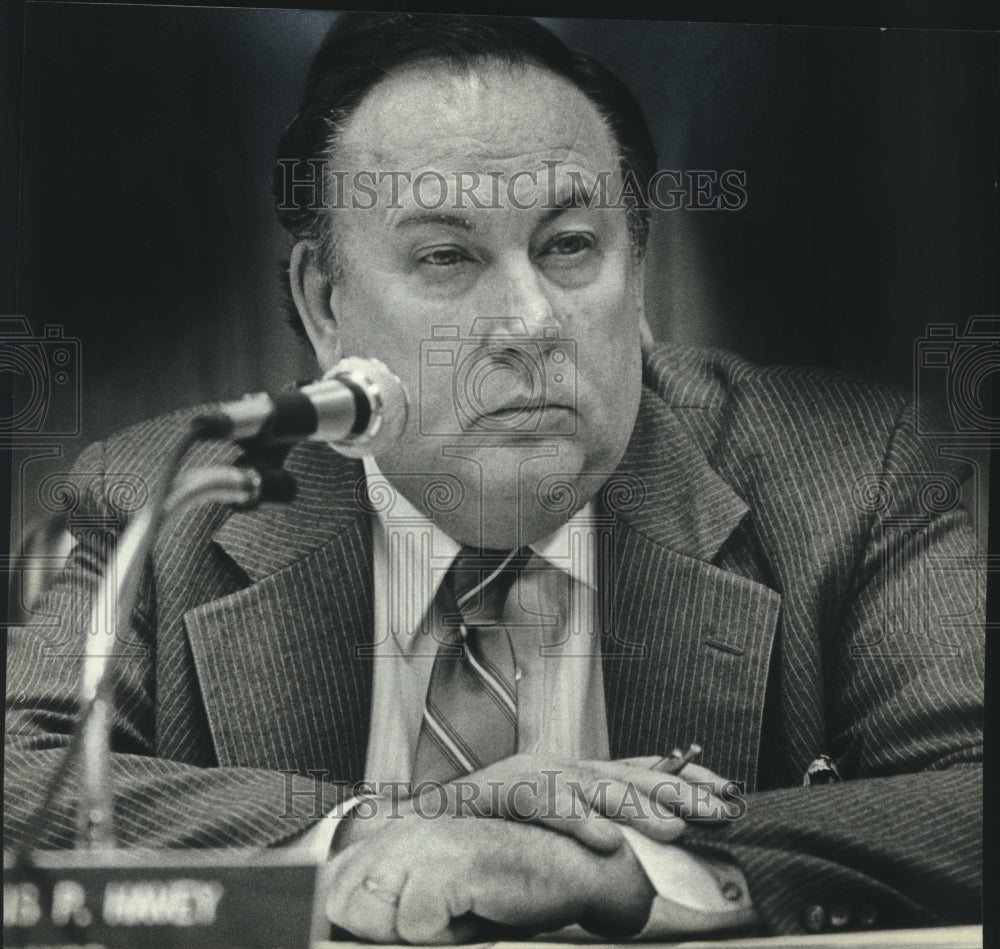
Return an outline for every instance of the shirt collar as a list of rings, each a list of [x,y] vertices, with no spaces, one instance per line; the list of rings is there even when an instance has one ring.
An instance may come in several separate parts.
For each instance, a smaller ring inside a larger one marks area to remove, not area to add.
[[[574,556],[574,535],[586,538],[593,544],[593,502],[589,501],[574,516],[545,538],[529,545],[532,551],[592,590],[597,590],[597,578],[591,575],[590,570],[595,561],[592,556]],[[414,506],[399,491],[395,491],[391,512],[394,532],[411,533],[416,537],[429,530],[432,536],[432,545],[438,565],[452,564],[462,546],[442,530]],[[388,527],[386,509],[377,508],[373,516],[373,529],[379,533],[382,541],[373,546],[385,556]],[[416,609],[410,615],[423,616],[437,592],[436,587],[421,585],[420,601],[412,604]],[[370,489],[373,481],[383,483],[387,480],[372,457],[364,455],[363,460],[367,484]],[[413,589],[413,585],[404,581],[408,578],[389,575],[388,590]],[[400,560],[388,556],[384,562],[384,569],[390,572],[400,570]],[[445,570],[437,570],[437,583],[443,577]],[[411,635],[415,630],[399,630],[400,634]]]

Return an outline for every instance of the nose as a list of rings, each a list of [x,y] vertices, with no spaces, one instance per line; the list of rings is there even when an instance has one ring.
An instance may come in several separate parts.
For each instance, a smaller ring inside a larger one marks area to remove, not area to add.
[[[498,305],[494,310],[495,315],[493,336],[498,342],[501,335],[545,339],[558,334],[559,325],[548,287],[544,284],[544,279],[528,259],[516,259],[508,262],[500,274],[501,284],[497,288]]]

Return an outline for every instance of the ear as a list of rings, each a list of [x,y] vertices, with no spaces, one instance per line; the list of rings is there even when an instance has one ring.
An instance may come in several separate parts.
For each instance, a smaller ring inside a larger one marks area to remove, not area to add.
[[[331,302],[331,283],[325,267],[318,257],[318,249],[309,241],[300,241],[292,248],[289,264],[290,288],[295,305],[314,350],[319,364],[323,371],[328,370],[342,358],[342,348],[339,330]]]
[[[631,290],[634,296],[634,304],[638,312],[640,343],[644,350],[651,349],[655,343],[651,327],[648,321],[645,304],[645,256],[640,261],[634,262],[630,276]]]

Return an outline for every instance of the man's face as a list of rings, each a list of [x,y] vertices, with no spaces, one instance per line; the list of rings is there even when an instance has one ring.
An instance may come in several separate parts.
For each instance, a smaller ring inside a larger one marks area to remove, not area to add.
[[[546,536],[583,504],[619,463],[635,422],[640,390],[641,272],[632,255],[624,208],[573,206],[574,174],[589,189],[602,173],[611,175],[608,192],[613,201],[620,189],[619,163],[612,136],[590,101],[569,83],[541,69],[496,64],[466,72],[435,66],[415,67],[387,77],[359,106],[338,142],[334,165],[370,190],[347,186],[342,198],[363,207],[332,212],[342,277],[330,287],[330,304],[338,331],[316,347],[324,370],[342,355],[378,357],[399,375],[411,396],[411,418],[401,441],[377,460],[392,484],[458,541],[492,547],[522,545]],[[433,484],[446,477],[461,483],[463,500],[435,507]],[[354,177],[359,170],[384,173],[373,201],[370,176]],[[569,504],[557,481],[573,485],[577,502]]]

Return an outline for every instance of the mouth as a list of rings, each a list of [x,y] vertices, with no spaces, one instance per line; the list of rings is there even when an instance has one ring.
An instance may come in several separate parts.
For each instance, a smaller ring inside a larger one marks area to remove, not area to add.
[[[480,411],[470,421],[470,429],[497,435],[507,434],[511,436],[526,435],[546,435],[572,434],[576,428],[576,412],[571,406],[560,403],[539,404],[535,403],[517,403],[501,407],[488,411]]]
[[[509,405],[489,411],[479,413],[479,417],[499,420],[514,419],[521,417],[529,417],[544,413],[559,412],[573,412],[574,410],[571,406],[559,403],[540,404],[530,403]]]

